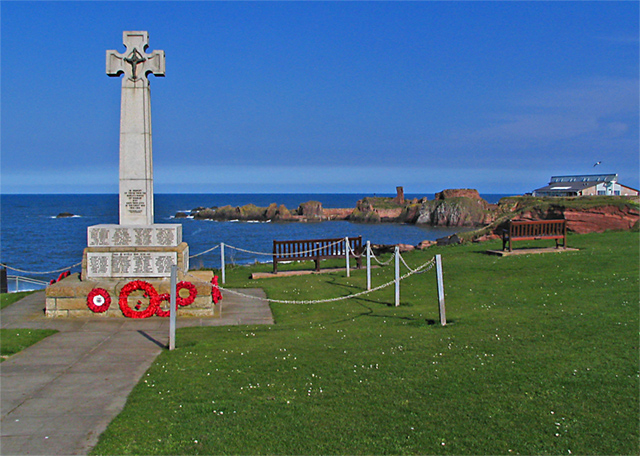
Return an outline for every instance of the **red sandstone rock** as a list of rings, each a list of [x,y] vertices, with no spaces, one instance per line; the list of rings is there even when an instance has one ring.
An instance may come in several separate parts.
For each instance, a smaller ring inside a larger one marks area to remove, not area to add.
[[[614,206],[604,206],[586,210],[577,211],[568,209],[564,211],[564,216],[567,221],[567,229],[579,234],[583,234],[593,232],[603,232],[607,230],[627,230],[631,228],[638,222],[639,216],[638,211],[629,207],[625,207],[626,211]]]
[[[499,235],[495,234],[487,234],[485,235],[484,235],[474,239],[473,242],[482,242],[494,240],[498,239],[502,239],[501,238]]]
[[[416,248],[412,245],[404,244],[397,244],[397,246],[399,249],[399,250],[401,253],[413,251]]]
[[[621,207],[610,205],[584,209],[573,209],[556,206],[550,207],[545,210],[535,210],[523,212],[512,220],[541,220],[560,219],[565,218],[567,221],[567,229],[578,234],[584,234],[592,232],[603,232],[607,230],[627,230],[632,228],[639,220],[639,214],[636,208],[629,206],[623,206]],[[495,234],[500,234],[501,226],[496,228]]]
[[[447,189],[435,194],[435,200],[444,200],[450,198],[463,197],[481,200],[482,199],[479,194],[477,190],[473,189]]]
[[[323,212],[322,203],[315,201],[308,201],[310,202],[303,203],[299,206],[298,211],[298,215],[301,215],[307,218],[319,218],[323,217]]]
[[[394,199],[394,202],[399,205],[404,205],[405,203],[404,191],[402,186],[398,186],[397,188],[396,186],[397,195]]]
[[[424,250],[438,243],[434,242],[436,241],[424,240],[417,245],[416,248],[420,250]]]

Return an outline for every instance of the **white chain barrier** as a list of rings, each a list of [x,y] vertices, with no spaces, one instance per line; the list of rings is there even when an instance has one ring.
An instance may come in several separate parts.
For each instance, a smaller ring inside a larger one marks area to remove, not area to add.
[[[414,272],[412,273],[417,273],[417,271],[412,269],[406,262],[402,256],[398,253],[398,255],[401,261],[408,270]]]
[[[304,251],[295,252],[295,255],[299,255],[316,252],[325,249],[332,247],[339,244],[345,240],[343,239],[330,244],[321,246],[316,248]],[[242,252],[260,255],[272,256],[275,254],[272,252],[267,253],[265,252],[259,252],[247,250],[229,245],[225,243],[225,246]]]
[[[193,258],[206,254],[220,248],[220,244],[217,245],[209,249],[204,251],[197,254],[191,255],[189,257],[190,259]]]
[[[225,247],[238,251],[251,254],[267,256],[274,256],[273,252],[262,252],[249,250],[237,247],[225,243]],[[305,251],[295,252],[296,255],[300,255],[304,254],[311,253],[324,249],[332,247],[341,243],[344,240],[340,240],[333,243]],[[203,255],[212,251],[220,247],[220,243],[210,249],[197,254],[192,255],[188,258],[194,258]],[[352,253],[354,251],[351,249]]]
[[[282,300],[258,297],[249,295],[219,286],[219,289],[226,292],[246,298],[258,300],[265,300],[272,303],[289,304],[303,305],[323,303],[335,302],[359,297],[382,289],[396,283],[396,279],[395,279],[370,290],[366,290],[350,295],[340,297],[317,300],[304,300],[300,301],[290,300]],[[397,281],[401,281],[420,271],[426,272],[432,269],[435,264],[435,258],[432,259],[400,277]]]
[[[44,275],[62,272],[69,270],[82,264],[82,261],[70,266],[56,270],[48,271],[28,271],[16,268],[11,267],[3,263],[0,263],[0,266],[10,270],[31,275]]]

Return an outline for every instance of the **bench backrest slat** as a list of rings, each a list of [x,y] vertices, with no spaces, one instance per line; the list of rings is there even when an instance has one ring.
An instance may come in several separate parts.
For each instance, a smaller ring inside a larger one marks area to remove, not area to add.
[[[327,257],[332,257],[344,255],[346,251],[345,241],[344,238],[334,238],[332,239],[323,239],[305,240],[273,241],[273,254],[275,259],[283,259]],[[358,252],[362,249],[362,236],[353,238],[349,238],[350,248]]]
[[[526,221],[513,221],[509,222],[509,234],[513,237],[533,237],[544,236],[563,235],[567,221],[563,219],[561,220]]]

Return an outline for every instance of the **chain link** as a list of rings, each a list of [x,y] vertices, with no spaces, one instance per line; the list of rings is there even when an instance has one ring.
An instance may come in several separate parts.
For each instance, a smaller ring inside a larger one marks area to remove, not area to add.
[[[277,255],[283,256],[287,256],[300,255],[304,254],[311,253],[335,246],[339,244],[344,241],[342,238],[341,240],[309,250],[296,252],[286,253],[281,253]],[[262,252],[251,251],[225,244],[225,246],[235,250],[247,253],[261,255],[269,256],[273,256],[275,254],[272,252],[268,253]]]
[[[395,283],[397,279],[395,279],[370,290],[365,290],[351,295],[321,300],[307,300],[301,301],[285,300],[281,300],[266,298],[262,298],[245,294],[219,286],[220,290],[246,298],[261,300],[265,300],[272,303],[289,304],[298,304],[303,305],[323,303],[335,302],[354,298],[368,294],[389,286]],[[431,270],[435,264],[435,258],[432,259],[415,269],[398,278],[398,281],[402,281],[412,275],[417,273],[423,269],[428,268],[424,272]]]
[[[0,266],[10,270],[27,274],[34,275],[44,275],[62,272],[69,270],[82,264],[82,261],[68,267],[50,271],[36,272],[23,270],[16,268],[11,267],[3,263],[0,263]]]
[[[415,273],[416,271],[411,268],[406,262],[402,256],[401,256],[399,252],[398,255],[400,259],[406,268]]]
[[[190,255],[189,258],[194,258],[205,254],[215,250],[218,248],[220,248],[220,244],[217,245],[205,251],[198,253],[199,254]]]
[[[384,266],[385,266],[391,263],[391,261],[393,261],[395,254],[395,253],[392,255],[390,259],[386,262],[381,262],[374,253],[372,249],[370,249],[371,254],[374,259],[379,265]]]

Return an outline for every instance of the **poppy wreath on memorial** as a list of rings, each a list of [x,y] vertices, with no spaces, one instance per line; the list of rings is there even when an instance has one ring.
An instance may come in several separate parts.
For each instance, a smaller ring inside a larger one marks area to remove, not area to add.
[[[166,301],[170,303],[170,295],[169,293],[165,293],[160,295],[159,294],[158,306],[155,314],[159,317],[169,317],[170,315],[170,310],[163,310],[160,304],[164,301]],[[177,310],[177,301],[176,303],[176,312]]]
[[[119,306],[125,317],[134,318],[147,318],[156,314],[159,304],[160,297],[154,287],[148,282],[140,280],[136,280],[126,284],[121,290],[119,298]],[[138,301],[133,310],[128,303],[128,298],[131,293],[137,290],[144,290],[144,297],[149,299],[149,304],[146,309],[140,310],[139,309],[143,302]]]
[[[197,295],[197,291],[196,287],[191,282],[182,281],[177,284],[176,297],[176,301],[179,306],[188,306],[194,302]],[[185,298],[180,297],[180,289],[187,289],[189,292],[189,296]]]
[[[96,313],[102,313],[107,311],[111,303],[111,298],[108,292],[101,288],[95,288],[88,294],[87,299],[87,305],[89,309]]]
[[[212,299],[214,303],[215,304],[216,304],[222,299],[222,295],[219,288],[218,283],[218,276],[214,276],[211,281],[212,285]]]

